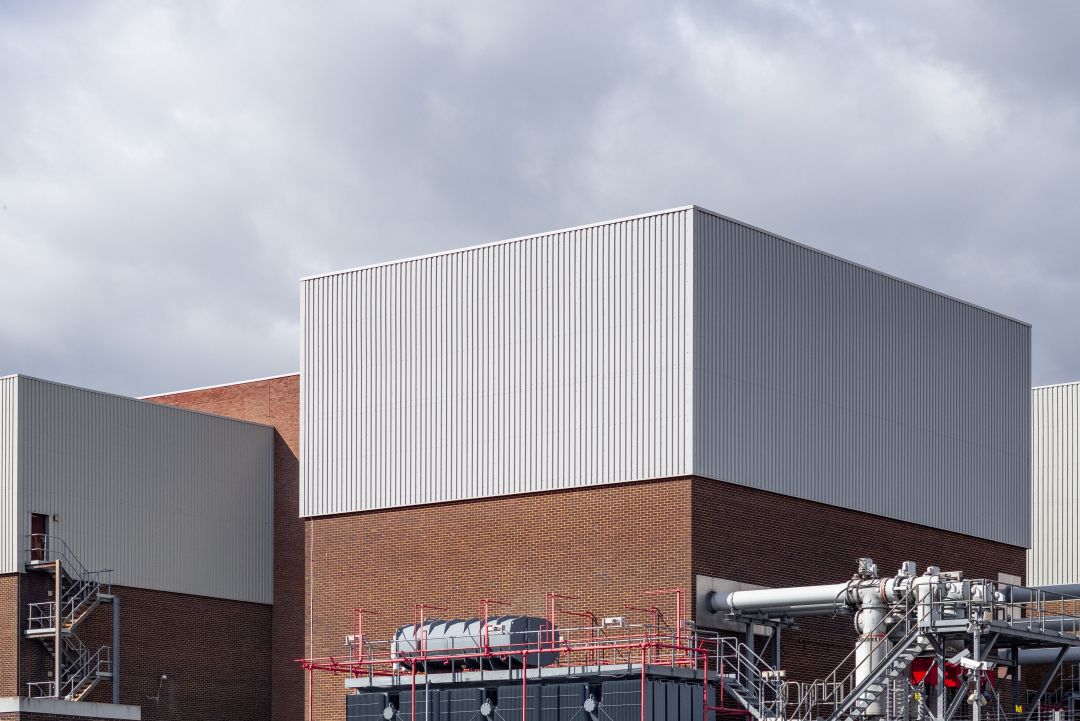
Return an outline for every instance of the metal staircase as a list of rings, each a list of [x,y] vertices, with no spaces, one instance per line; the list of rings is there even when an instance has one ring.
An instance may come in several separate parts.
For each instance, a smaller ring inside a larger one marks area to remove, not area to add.
[[[110,571],[89,571],[61,538],[43,534],[35,534],[30,537],[30,558],[26,565],[28,571],[49,574],[51,583],[51,600],[29,602],[24,636],[40,641],[53,661],[50,680],[27,683],[30,697],[50,697],[76,701],[83,700],[102,680],[113,679],[112,650],[110,646],[87,647],[75,633],[78,626],[93,613],[101,603],[110,603],[114,600],[108,580]]]
[[[869,707],[882,698],[889,686],[906,674],[915,658],[929,650],[931,644],[919,628],[913,628],[892,646],[883,662],[861,683],[839,702],[828,721],[837,721],[845,715],[849,718],[861,718]]]
[[[780,678],[780,674],[745,644],[733,638],[723,637],[717,639],[719,671],[723,692],[742,707],[757,721],[770,721],[784,718],[784,709],[786,704],[784,685]]]
[[[930,642],[919,627],[909,624],[911,601],[905,598],[891,607],[872,632],[881,637],[881,643],[892,643],[885,658],[865,679],[857,683],[858,669],[853,668],[856,651],[849,653],[828,677],[806,684],[789,684],[797,693],[788,695],[792,702],[785,716],[793,721],[818,721],[826,718],[830,721],[838,721],[842,718],[864,718],[868,709],[877,702],[900,706],[901,699],[906,700],[908,685],[906,674],[915,659],[930,649]]]

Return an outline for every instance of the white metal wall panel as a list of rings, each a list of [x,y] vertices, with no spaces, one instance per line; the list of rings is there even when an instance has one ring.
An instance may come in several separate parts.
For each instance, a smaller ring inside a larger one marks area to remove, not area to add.
[[[303,282],[302,447],[301,515],[308,516],[681,475],[689,473],[689,327],[691,322],[690,209],[682,209],[308,279]]]
[[[303,282],[304,318],[301,514],[311,516],[604,483],[693,474],[1023,546],[1029,543],[1029,326],[696,208],[681,209],[308,279]]]
[[[16,529],[18,503],[17,498],[18,487],[17,480],[18,458],[18,381],[16,376],[0,377],[0,529]],[[18,570],[19,545],[13,532],[0,533],[0,573],[12,573]]]
[[[1026,325],[699,209],[695,218],[695,471],[708,477],[1021,546],[1029,545],[1029,445],[1030,327]]]
[[[1036,584],[1080,583],[1080,382],[1033,389],[1032,395],[1032,547],[1028,555],[1028,582]]]
[[[20,478],[18,539],[28,535],[30,513],[59,514],[50,531],[64,538],[88,568],[113,568],[115,584],[262,603],[272,603],[273,431],[268,427],[23,377],[19,377]]]

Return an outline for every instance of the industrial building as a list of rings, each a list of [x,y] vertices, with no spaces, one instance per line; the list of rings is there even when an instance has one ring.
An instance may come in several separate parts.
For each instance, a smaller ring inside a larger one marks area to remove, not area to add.
[[[0,482],[3,520],[0,541],[0,582],[3,612],[0,659],[0,715],[36,720],[77,714],[94,719],[266,719],[269,714],[269,631],[272,603],[273,428],[21,376],[0,377]]]
[[[697,207],[682,208],[304,279],[300,510],[308,520],[309,644],[313,657],[341,656],[343,639],[358,635],[354,607],[381,612],[363,618],[365,639],[390,639],[422,603],[441,619],[478,618],[480,598],[506,602],[497,613],[543,618],[564,628],[570,620],[560,610],[647,626],[662,613],[668,627],[725,631],[734,620],[708,605],[709,592],[836,582],[851,577],[857,557],[872,557],[882,569],[901,568],[907,560],[995,582],[1021,582],[1030,535],[1030,328],[1027,324],[869,269]],[[748,645],[762,654],[780,628],[786,677],[804,682],[826,677],[853,648],[851,620],[800,621],[798,630],[765,623]],[[314,674],[314,719],[341,718],[345,690],[339,676]],[[327,660],[311,668],[345,668]]]
[[[302,279],[303,347],[301,373],[126,400],[19,377],[3,379],[0,412],[0,468],[9,468],[10,587],[28,588],[49,573],[31,562],[34,513],[60,518],[47,531],[81,552],[87,568],[113,568],[112,597],[94,610],[103,620],[120,607],[119,700],[149,718],[338,719],[712,719],[728,714],[767,718],[976,718],[999,713],[1020,719],[1063,699],[1057,667],[1079,641],[1067,597],[1027,586],[1080,582],[1073,523],[1059,504],[1077,485],[1064,434],[1040,444],[1045,417],[1063,418],[1030,389],[1030,325],[692,206]],[[157,622],[127,612],[147,592],[182,595],[197,610],[229,602],[253,624],[212,624],[218,639],[244,649],[225,658],[158,661],[159,644],[123,635]],[[56,444],[56,456],[107,478],[127,462],[150,488],[86,484],[57,464],[25,463],[24,437]],[[34,421],[25,387],[62,388],[61,396],[106,398],[75,427],[61,397],[53,426]],[[134,515],[152,531],[167,509],[180,509],[197,538],[118,533]],[[13,648],[45,645],[27,634],[23,590],[9,593]],[[26,697],[30,663],[0,664],[7,695]],[[26,506],[27,488],[51,483],[59,501]],[[121,563],[132,542],[160,578]],[[1039,472],[1042,455],[1051,446],[1061,454],[1054,479]],[[112,689],[107,675],[90,694],[107,702]],[[226,441],[216,423],[254,444]],[[195,500],[211,476],[216,496]],[[1034,658],[1043,672],[1017,673]],[[167,457],[169,474],[146,460]],[[228,557],[205,555],[225,543]]]

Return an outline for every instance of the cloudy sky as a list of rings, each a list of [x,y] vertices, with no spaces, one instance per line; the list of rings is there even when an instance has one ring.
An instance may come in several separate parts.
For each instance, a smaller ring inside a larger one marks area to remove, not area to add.
[[[299,364],[298,279],[305,275],[692,202],[1033,323],[1033,383],[1080,379],[1080,5],[1073,3],[708,1],[683,3],[446,1],[318,3],[259,2],[48,2],[0,4],[0,373],[20,372],[123,393],[140,394],[295,371]]]

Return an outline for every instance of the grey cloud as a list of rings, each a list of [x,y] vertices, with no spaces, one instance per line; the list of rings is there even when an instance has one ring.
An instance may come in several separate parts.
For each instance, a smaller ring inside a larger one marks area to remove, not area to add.
[[[33,5],[0,8],[0,294],[0,372],[20,371],[122,392],[142,393],[295,370],[299,365],[298,278],[306,274],[693,202],[1034,323],[1034,382],[1080,379],[1080,343],[1071,309],[1080,301],[1080,248],[1074,190],[1080,186],[1080,100],[1071,74],[1080,54],[1069,33],[1078,13],[1069,3],[1028,8],[1006,4],[732,2],[521,4],[449,1],[327,4],[321,12],[293,2]]]

